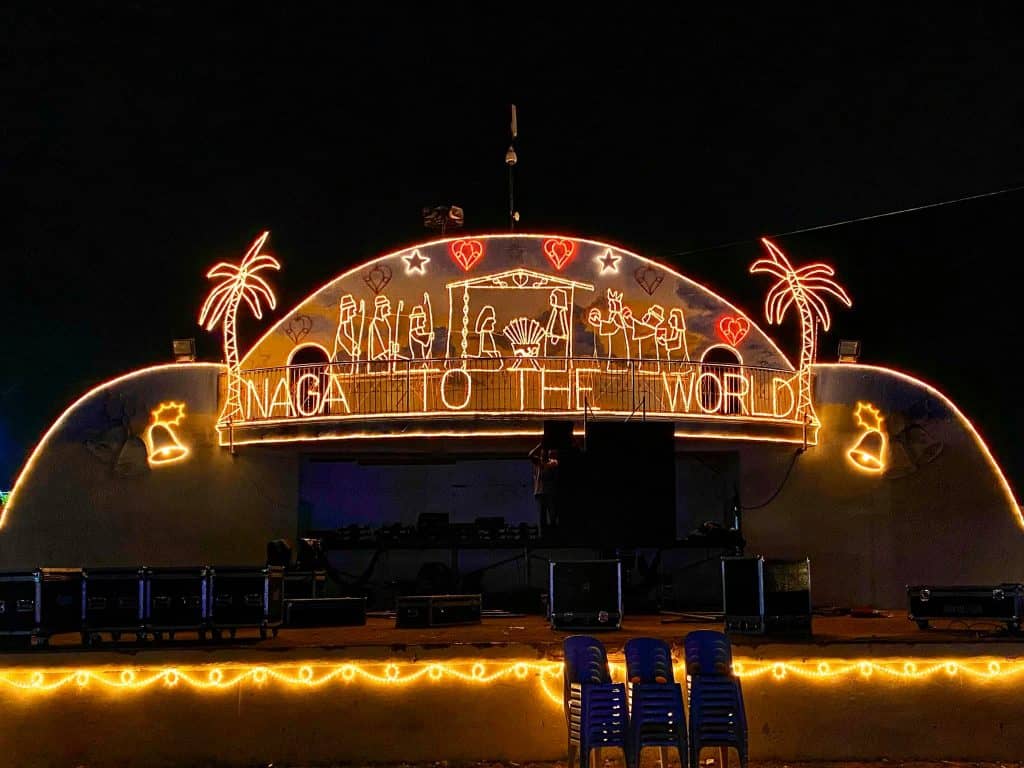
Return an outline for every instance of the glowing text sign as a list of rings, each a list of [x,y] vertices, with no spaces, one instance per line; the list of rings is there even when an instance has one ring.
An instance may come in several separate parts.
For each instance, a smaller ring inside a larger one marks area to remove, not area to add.
[[[793,420],[797,401],[794,373],[760,368],[682,363],[661,366],[661,371],[645,371],[628,363],[611,371],[594,358],[559,358],[554,366],[545,358],[534,359],[538,367],[519,365],[517,358],[493,358],[464,366],[425,365],[403,360],[383,372],[355,373],[349,363],[286,367],[241,372],[243,386],[242,407],[245,422],[332,417],[379,417],[405,415],[442,415],[460,412],[498,414],[600,411],[630,413],[642,408],[650,416],[710,416],[747,419]]]

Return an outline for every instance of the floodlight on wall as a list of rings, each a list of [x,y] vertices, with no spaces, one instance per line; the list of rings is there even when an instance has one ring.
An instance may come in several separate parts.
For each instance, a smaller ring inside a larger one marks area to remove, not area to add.
[[[843,363],[857,363],[860,353],[860,341],[854,340],[840,340],[838,350],[838,362]]]
[[[173,340],[172,344],[175,361],[179,363],[192,362],[196,361],[196,347],[194,338],[178,339]]]

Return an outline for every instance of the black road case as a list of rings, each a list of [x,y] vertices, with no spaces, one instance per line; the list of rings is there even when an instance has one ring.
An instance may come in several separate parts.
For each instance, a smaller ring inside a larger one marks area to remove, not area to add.
[[[267,565],[247,567],[210,567],[207,574],[208,585],[207,590],[209,608],[208,624],[215,637],[226,629],[233,638],[238,628],[258,628],[261,638],[265,638],[269,628],[275,635],[283,620],[283,579],[284,569],[280,566]]]
[[[207,566],[190,567],[154,567],[145,569],[145,630],[157,640],[161,640],[165,632],[171,640],[178,631],[197,631],[201,639],[205,637],[208,611],[207,588]]]
[[[28,640],[37,634],[36,605],[36,571],[19,571],[0,573],[0,637],[11,638],[21,637]]]
[[[101,633],[109,633],[115,642],[119,640],[122,634],[134,634],[140,641],[145,635],[145,568],[88,568],[83,570],[82,593],[83,616],[81,629],[82,641],[87,644],[97,639]]]
[[[285,600],[284,623],[285,627],[325,627],[366,625],[366,597],[335,597],[333,598],[290,598]]]
[[[916,622],[921,629],[927,629],[931,620],[954,620],[964,622],[987,620],[1004,622],[1012,633],[1020,631],[1022,614],[1024,610],[1024,585],[1017,583],[1005,583],[1000,585],[982,586],[953,586],[919,585],[907,587],[909,607],[908,619]]]
[[[482,601],[480,593],[466,595],[423,595],[401,596],[396,599],[396,628],[414,628],[476,624],[481,623]]]
[[[552,628],[576,631],[587,630],[613,630],[621,627],[623,612],[621,560],[584,560],[580,561],[549,561],[549,602],[548,615]]]
[[[36,620],[39,634],[45,638],[55,634],[80,631],[82,619],[82,594],[83,572],[81,568],[41,568],[36,571],[37,588],[36,593]]]

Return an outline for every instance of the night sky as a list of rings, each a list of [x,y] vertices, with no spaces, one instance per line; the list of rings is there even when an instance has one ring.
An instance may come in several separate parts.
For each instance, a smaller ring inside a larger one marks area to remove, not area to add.
[[[0,11],[0,184],[2,188],[0,255],[5,353],[0,385],[0,487],[9,487],[31,447],[67,404],[97,382],[140,366],[171,360],[171,339],[196,336],[202,360],[220,359],[219,339],[195,325],[209,264],[238,257],[261,230],[271,229],[270,252],[282,259],[275,320],[323,282],[359,262],[433,235],[419,221],[424,204],[462,204],[469,232],[505,231],[508,104],[519,106],[517,197],[522,231],[561,232],[608,240],[670,264],[721,292],[758,319],[768,278],[746,274],[761,250],[755,238],[1024,184],[1024,45],[1016,20],[993,4],[940,17],[932,6],[866,7],[844,16],[829,4],[759,12],[600,15],[592,4],[582,13],[525,18],[510,7],[492,16],[470,15],[438,3],[414,15],[382,6],[374,15],[342,13],[332,6],[262,10],[254,3],[190,12],[162,3],[74,5],[75,12],[42,2]],[[1019,450],[1018,283],[1024,191],[778,239],[794,261],[829,260],[855,300],[853,310],[836,309],[834,331],[821,339],[820,359],[834,360],[838,338],[861,339],[864,361],[903,368],[946,390],[986,435],[1019,493],[1024,486],[1024,451]],[[796,316],[771,334],[796,359]],[[241,322],[242,348],[265,326],[246,316]]]

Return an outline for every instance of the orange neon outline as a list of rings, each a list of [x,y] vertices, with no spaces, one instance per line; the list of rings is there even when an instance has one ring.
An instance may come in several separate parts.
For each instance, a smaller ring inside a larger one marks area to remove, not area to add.
[[[416,273],[422,275],[426,274],[425,266],[431,261],[430,257],[423,256],[418,248],[413,248],[405,255],[401,257],[405,264],[405,274],[410,275]],[[413,263],[414,259],[416,263]]]
[[[801,417],[806,415],[817,422],[811,390],[810,370],[815,362],[817,347],[817,321],[827,333],[831,325],[831,315],[822,294],[830,294],[848,307],[852,306],[852,301],[843,287],[830,278],[836,273],[830,265],[818,262],[795,268],[783,251],[765,236],[760,240],[770,253],[770,258],[757,259],[749,269],[750,274],[766,273],[777,279],[766,295],[764,309],[768,323],[780,325],[790,306],[795,305],[800,318],[801,346],[798,368],[798,399],[796,413]]]
[[[601,266],[599,274],[603,275],[606,271],[617,275],[619,271],[619,263],[623,258],[612,253],[612,249],[609,246],[602,255],[594,257],[594,261]]]
[[[265,664],[230,662],[216,664],[167,666],[50,668],[12,667],[0,669],[0,692],[15,692],[27,695],[53,695],[70,686],[81,690],[95,684],[111,693],[131,694],[183,685],[196,692],[217,692],[248,685],[264,690],[274,686],[308,690],[357,684],[381,687],[433,686],[444,680],[475,686],[511,683],[538,684],[551,706],[562,707],[562,661],[468,659],[457,661],[334,661],[318,660]],[[733,675],[750,684],[760,680],[772,685],[794,680],[827,683],[871,684],[928,682],[937,678],[960,686],[963,682],[1011,684],[1024,674],[1024,660],[1006,657],[983,656],[962,658],[810,658],[752,659],[737,656],[733,663]],[[624,681],[626,664],[615,660],[608,665],[613,680]],[[685,663],[674,661],[675,678],[685,680]]]
[[[31,454],[19,473],[7,503],[0,512],[0,530],[5,525],[16,500],[18,490],[22,486],[45,447],[58,429],[62,427],[69,415],[81,404],[94,394],[107,387],[117,385],[127,380],[161,369],[205,368],[209,367],[225,370],[226,366],[220,363],[200,362],[191,363],[172,363],[150,366],[115,377],[94,386],[68,406],[47,430],[32,450]]]
[[[509,437],[535,437],[544,433],[542,428],[532,429],[483,430],[453,430],[409,431],[397,433],[358,432],[346,433],[322,434],[306,437],[262,437],[258,439],[234,439],[230,444],[235,446],[246,445],[309,443],[325,441],[375,439],[457,438],[490,437],[504,438]],[[677,428],[674,433],[676,439],[741,441],[803,445],[805,441],[802,436],[791,438],[753,435],[744,433],[701,432],[681,430]],[[816,429],[812,435],[808,435],[807,444],[816,444]],[[220,434],[220,446],[230,445]],[[575,429],[573,435],[584,436],[583,430]],[[789,426],[802,426],[801,423],[794,422]],[[626,412],[618,412],[619,416]]]
[[[816,368],[836,368],[869,370],[886,372],[923,388],[944,403],[961,421],[965,425],[998,477],[1003,490],[1015,513],[1018,525],[1024,530],[1024,516],[1016,496],[1003,470],[974,424],[949,397],[936,387],[912,375],[892,368],[858,363],[828,363],[815,365]]]
[[[544,240],[542,247],[542,251],[550,264],[559,272],[573,260],[577,252],[578,248],[576,241],[573,239],[562,237],[552,237]],[[558,253],[561,247],[562,252]]]
[[[299,424],[328,423],[351,421],[375,421],[397,419],[409,419],[410,411],[366,414],[341,415],[337,414],[302,417],[286,417],[266,418],[236,423],[235,427],[283,426]],[[550,417],[554,415],[575,415],[582,420],[583,410],[566,409],[499,411],[456,410],[453,406],[452,410],[419,411],[411,412],[415,416],[421,416],[423,421],[440,421],[471,416],[506,420],[510,417]],[[709,420],[759,425],[802,426],[805,422],[792,418],[783,419],[770,416],[728,414],[696,412],[697,413],[648,411],[646,416],[650,419],[677,421]],[[627,416],[634,411],[622,410],[598,409],[602,415]],[[226,425],[218,424],[217,431],[226,430]],[[278,382],[278,386],[288,380],[282,377]],[[458,367],[449,370],[464,371]]]
[[[715,325],[715,329],[719,337],[724,343],[733,348],[737,348],[749,334],[752,326],[749,320],[741,316],[721,315]],[[740,331],[737,332],[732,329],[733,324],[740,325]]]
[[[219,323],[222,327],[224,355],[228,370],[227,383],[227,397],[219,420],[231,420],[241,409],[240,361],[237,341],[237,312],[243,299],[257,319],[263,319],[262,298],[271,311],[276,308],[276,297],[269,283],[257,273],[267,269],[280,270],[281,266],[276,258],[260,252],[269,237],[269,231],[264,231],[249,247],[238,265],[222,261],[214,265],[206,274],[206,278],[221,280],[210,291],[200,310],[198,321],[208,332],[213,330]]]
[[[449,255],[464,272],[468,272],[485,257],[485,244],[478,238],[454,238],[449,243]],[[468,247],[469,254],[465,253]]]
[[[185,402],[168,401],[160,404],[156,409],[151,412],[152,420],[145,431],[145,441],[147,448],[147,461],[151,467],[161,466],[178,462],[187,458],[191,453],[190,449],[181,443],[179,437],[173,427],[178,426],[185,417]],[[158,426],[163,426],[168,432],[175,445],[182,453],[175,455],[165,455],[166,448],[155,449],[152,435],[153,429]],[[163,414],[174,410],[174,415],[169,418]]]
[[[748,314],[720,294],[692,278],[686,276],[668,266],[616,244],[572,236],[579,245],[592,245],[597,247],[614,249],[622,255],[639,260],[646,264],[654,266],[704,293],[711,295],[731,310],[746,318],[768,346],[773,349],[780,359],[794,373],[797,368],[771,337],[757,324],[753,322]],[[288,313],[264,332],[241,359],[240,366],[244,367],[248,359],[268,337],[281,329],[284,323],[319,292],[340,281],[357,274],[375,263],[401,256],[413,248],[426,248],[436,245],[447,244],[463,238],[446,237],[412,244],[371,259],[330,278],[305,297]],[[482,240],[518,238],[537,239],[564,237],[566,235],[530,233],[490,233],[475,236]]]
[[[871,404],[863,401],[858,401],[853,417],[858,427],[862,429],[856,440],[846,451],[847,460],[858,470],[870,474],[879,474],[885,470],[887,465],[886,456],[888,438],[882,430],[884,418],[880,415],[880,411]],[[879,455],[877,459],[859,448],[860,444],[870,433],[878,434],[881,441]]]

